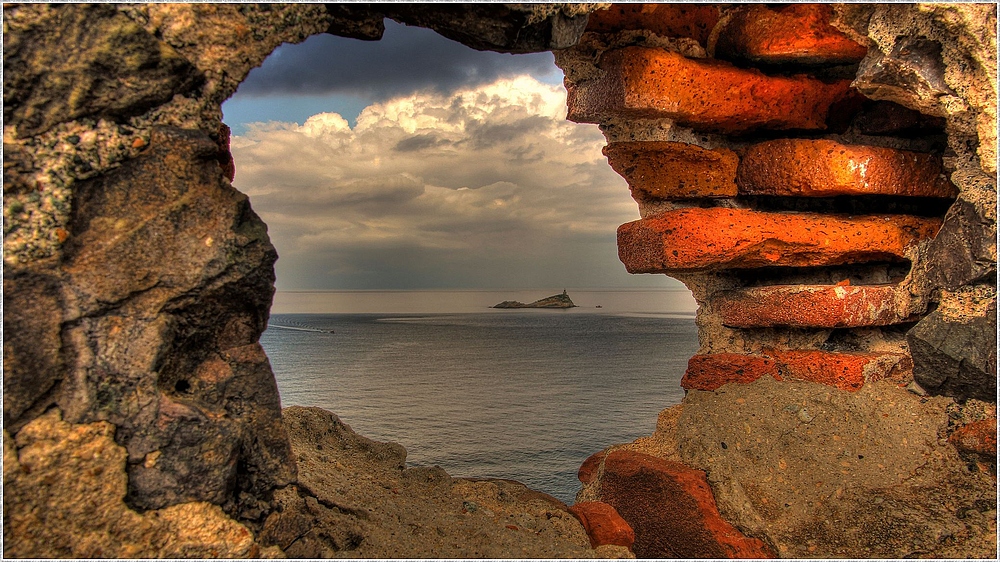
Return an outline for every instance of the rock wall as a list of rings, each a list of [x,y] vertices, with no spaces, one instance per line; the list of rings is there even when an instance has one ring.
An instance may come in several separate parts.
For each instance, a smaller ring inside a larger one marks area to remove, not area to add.
[[[687,283],[701,304],[698,321],[702,347],[688,368],[684,408],[663,414],[656,435],[601,458],[581,497],[603,501],[575,509],[592,533],[592,544],[632,545],[637,555],[780,556],[973,555],[995,549],[996,222],[996,14],[993,5],[853,5],[830,7],[613,6],[588,17],[595,5],[8,5],[4,6],[4,554],[10,556],[256,556],[281,554],[264,544],[286,539],[273,514],[309,502],[302,491],[271,368],[259,344],[273,293],[275,251],[246,198],[231,187],[234,170],[219,106],[276,46],[323,32],[377,40],[385,17],[430,28],[476,48],[518,53],[559,48],[570,91],[570,119],[600,123],[609,140],[608,162],[628,179],[643,218],[620,229],[622,259],[633,272],[669,272]],[[340,531],[302,531],[321,538],[309,552],[337,551]],[[666,497],[693,517],[649,517]]]
[[[835,557],[987,556],[995,554],[995,460],[974,464],[996,453],[982,436],[979,457],[948,445],[981,425],[995,432],[996,358],[995,5],[749,5],[730,7],[676,5],[616,5],[594,12],[579,45],[555,55],[566,77],[570,120],[599,124],[608,140],[605,152],[611,166],[627,180],[642,218],[618,229],[619,256],[630,273],[665,273],[682,280],[698,299],[699,353],[691,358],[682,382],[687,398],[651,438],[595,455],[581,468],[582,499],[610,504],[635,531],[635,553],[641,557],[802,556]],[[693,469],[705,473],[716,501],[706,502],[703,491],[679,491]],[[749,538],[712,521],[718,512]],[[671,504],[688,516],[649,507]]]
[[[40,416],[58,415],[81,447],[103,447],[109,435],[125,452],[126,491],[121,509],[144,511],[210,503],[257,530],[273,507],[273,492],[296,482],[296,466],[282,420],[274,376],[258,339],[266,324],[273,293],[275,252],[262,222],[230,183],[234,172],[220,107],[250,70],[281,44],[325,32],[366,39],[379,39],[385,15],[428,26],[480,48],[516,52],[537,51],[576,43],[590,6],[386,6],[135,4],[8,5],[4,9],[4,430],[13,463],[5,463],[5,478],[27,464],[28,444],[22,436]],[[98,551],[121,556],[166,556],[170,549],[95,550],[89,546],[44,547],[45,533],[23,534],[27,525],[56,525],[47,532],[72,538],[87,521],[28,518],[36,507],[28,501],[45,482],[12,474],[5,492],[5,553],[89,556]],[[144,544],[141,526],[119,528],[121,535],[107,537],[109,543]],[[206,549],[189,555],[211,556]]]

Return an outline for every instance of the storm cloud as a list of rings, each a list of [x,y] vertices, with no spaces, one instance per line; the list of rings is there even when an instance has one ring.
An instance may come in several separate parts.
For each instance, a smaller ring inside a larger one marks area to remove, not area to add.
[[[624,181],[610,169],[600,151],[605,142],[597,127],[565,121],[565,90],[522,75],[447,93],[423,91],[372,104],[361,112],[354,127],[336,113],[315,114],[301,125],[293,123],[250,124],[245,134],[233,137],[232,150],[237,164],[236,187],[250,195],[252,205],[269,226],[270,236],[280,256],[277,266],[279,289],[444,288],[481,288],[567,286],[587,287],[665,286],[664,276],[628,276],[617,259],[615,232],[617,225],[639,217]]]
[[[280,46],[260,67],[253,70],[241,85],[238,92],[239,96],[304,95],[342,94],[380,101],[428,89],[443,93],[494,82],[498,78],[527,73],[537,76],[556,75],[552,53],[517,55],[476,51],[443,37],[428,29],[407,27],[387,19],[385,34],[380,41],[370,42],[324,34],[312,36],[301,44]]]

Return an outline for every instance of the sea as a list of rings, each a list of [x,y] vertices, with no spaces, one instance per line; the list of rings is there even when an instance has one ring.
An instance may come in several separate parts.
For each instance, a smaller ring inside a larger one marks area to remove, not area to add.
[[[611,445],[626,442],[654,432],[658,412],[682,400],[681,379],[689,357],[697,351],[696,303],[688,290],[615,290],[567,289],[578,309],[494,309],[490,306],[509,299],[528,303],[563,291],[559,289],[526,290],[277,292],[268,327],[260,339],[275,372],[283,406],[316,406],[332,411],[355,431],[368,438],[403,444],[409,466],[440,466],[456,477],[513,479],[571,504],[580,487],[576,473],[586,457]]]

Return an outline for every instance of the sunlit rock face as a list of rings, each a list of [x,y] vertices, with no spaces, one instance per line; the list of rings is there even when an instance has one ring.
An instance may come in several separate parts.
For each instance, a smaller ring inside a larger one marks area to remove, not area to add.
[[[631,448],[681,466],[634,458],[616,469],[601,496],[600,476],[588,482],[583,497],[613,506],[646,556],[680,552],[664,541],[665,517],[635,515],[662,504],[655,495],[636,494],[632,481],[657,482],[702,519],[718,510],[690,556],[771,552],[784,556],[987,556],[995,554],[995,445],[990,457],[989,427],[995,427],[996,14],[994,5],[847,5],[832,7],[615,6],[586,19],[593,6],[176,5],[64,5],[4,6],[4,298],[5,554],[12,556],[272,556],[246,532],[260,533],[280,503],[308,510],[317,498],[300,489],[271,368],[257,341],[269,317],[275,255],[263,223],[232,184],[234,170],[219,106],[275,47],[324,32],[366,39],[380,38],[383,16],[428,27],[480,49],[517,52],[567,48],[556,56],[567,75],[570,118],[601,123],[611,164],[628,180],[643,219],[622,229],[622,257],[633,270],[677,274],[698,298],[701,347],[689,370],[683,412],[664,416],[656,434]],[[86,498],[60,515],[38,514],[40,499],[59,496]],[[300,134],[337,136],[343,124],[318,120],[304,125]],[[106,534],[106,513],[122,514],[129,527],[120,535]],[[706,474],[696,487],[673,486],[689,469]],[[72,544],[80,528],[100,531]],[[200,526],[212,536],[178,532]]]

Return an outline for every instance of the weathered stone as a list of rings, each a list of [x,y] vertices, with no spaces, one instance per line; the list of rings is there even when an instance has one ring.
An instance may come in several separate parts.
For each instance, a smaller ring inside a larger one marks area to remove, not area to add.
[[[634,553],[641,558],[770,558],[774,555],[761,540],[746,537],[720,516],[711,490],[703,472],[692,469],[682,464],[630,451],[614,451],[603,457],[600,481],[600,499],[614,508],[635,531]]]
[[[993,557],[996,547],[995,505],[997,488],[992,474],[969,471],[952,446],[940,440],[947,426],[949,398],[917,396],[894,382],[882,381],[867,384],[856,392],[841,392],[827,386],[791,380],[780,382],[765,376],[754,383],[729,385],[716,392],[688,391],[677,427],[677,441],[684,464],[707,472],[721,515],[745,532],[768,541],[782,558],[899,558],[914,556],[948,557],[963,551],[966,557]]]
[[[829,107],[849,93],[849,81],[843,80],[828,84],[806,76],[778,77],[767,76],[756,70],[741,69],[721,61],[688,59],[679,54],[651,48],[628,47],[604,53],[599,66],[605,73],[603,77],[580,84],[568,84],[568,119],[578,122],[597,123],[617,118],[668,118],[697,130],[730,133],[738,133],[758,129],[825,129]]]
[[[220,127],[218,143],[219,149],[218,156],[218,160],[224,176],[232,182],[235,178],[235,162],[230,150],[231,130],[227,125],[223,124]]]
[[[978,420],[962,426],[957,429],[949,436],[948,441],[962,453],[974,455],[989,461],[996,462],[997,450],[997,424],[995,418],[983,420]]]
[[[961,399],[974,398],[985,400],[995,400],[997,389],[997,377],[996,300],[995,292],[991,302],[980,315],[972,315],[962,318],[949,318],[939,309],[928,315],[907,333],[907,342],[914,361],[914,378],[919,385],[933,394],[940,394]]]
[[[739,328],[798,327],[838,328],[890,325],[915,320],[897,298],[897,285],[840,286],[780,285],[746,288],[720,292],[712,295],[712,305],[726,326]]]
[[[612,506],[603,502],[582,502],[569,507],[569,511],[581,521],[590,538],[592,547],[596,548],[603,545],[616,545],[631,548],[635,541],[635,534],[633,530],[617,512]]]
[[[692,356],[681,383],[683,388],[693,390],[714,391],[729,383],[751,383],[762,377],[769,376],[779,380],[787,378],[822,384],[843,390],[856,391],[866,383],[884,379],[902,381],[907,379],[912,371],[912,362],[906,355],[893,353],[842,353],[806,350],[773,350],[759,356],[727,353]]]
[[[764,376],[779,377],[779,365],[772,359],[760,356],[734,353],[717,353],[715,354],[694,355],[689,359],[688,366],[681,380],[681,386],[686,389],[695,390],[714,391],[729,383],[739,383],[744,384],[752,382]]]
[[[203,78],[188,61],[108,4],[59,4],[53,5],[21,5],[4,11],[4,103],[5,125],[13,125],[21,136],[41,133],[60,123],[88,116],[122,119],[140,114],[196,87]]]
[[[741,194],[752,195],[803,196],[823,197],[845,195],[888,195],[954,198],[959,192],[943,173],[941,159],[934,155],[870,146],[843,144],[829,140],[780,139],[751,145],[741,156],[736,180]]]
[[[865,57],[868,48],[853,41],[842,32],[829,24],[834,10],[829,5],[815,4],[793,4],[773,6],[759,4],[741,6],[726,13],[722,23],[716,31],[714,44],[710,48],[716,58],[741,62],[772,64],[800,64],[813,65],[858,63]]]
[[[264,327],[272,293],[274,252],[263,226],[245,199],[221,176],[218,144],[202,133],[167,128],[154,130],[149,147],[138,157],[105,176],[79,184],[61,270],[65,276],[66,310],[53,312],[72,324],[63,331],[72,374],[54,398],[72,422],[107,420],[119,427],[115,438],[129,450],[129,503],[151,510],[186,501],[208,501],[234,509],[239,490],[256,495],[294,479],[294,467],[280,421],[279,395],[267,359],[256,341]]]
[[[560,501],[512,481],[454,479],[439,467],[405,467],[406,450],[398,444],[376,442],[357,435],[333,414],[317,408],[290,407],[282,412],[299,466],[299,483],[278,492],[276,501],[282,508],[271,513],[264,525],[263,537],[281,546],[289,556],[319,557],[380,558],[589,558],[595,556],[585,529]]]
[[[382,38],[385,28],[384,23],[385,15],[378,9],[377,5],[367,4],[344,3],[338,4],[329,3],[323,5],[331,20],[330,26],[325,32],[335,35],[370,41],[378,40]]]
[[[39,273],[27,271],[17,275],[4,275],[3,365],[4,377],[3,412],[4,427],[13,432],[24,422],[20,418],[34,404],[48,397],[56,384],[65,376],[65,368],[62,356],[61,323],[62,297],[59,290],[59,280],[55,273]]]
[[[774,350],[767,353],[778,365],[782,377],[817,383],[848,391],[856,391],[866,384],[884,379],[900,382],[911,381],[913,365],[912,361],[907,355],[898,353],[845,353],[807,350]]]
[[[944,116],[945,112],[939,101],[942,96],[955,95],[945,80],[945,68],[941,57],[942,45],[935,41],[918,37],[900,37],[888,53],[873,47],[862,62],[852,85],[871,99],[896,101],[928,115]]]
[[[595,6],[586,4],[438,4],[426,5],[382,4],[381,8],[387,16],[402,23],[433,29],[444,36],[476,49],[512,53],[525,53],[567,48],[577,44],[586,27],[589,13]]]
[[[622,225],[618,230],[619,257],[630,273],[660,273],[774,266],[806,267],[882,261],[901,261],[910,247],[920,240],[932,237],[940,225],[940,219],[908,216],[841,216],[810,213],[784,214],[725,208],[686,208],[671,211]]]
[[[612,168],[627,180],[634,199],[686,199],[706,197],[731,197],[737,194],[735,179],[738,159],[735,153],[728,149],[706,149],[690,144],[675,142],[619,142],[610,144],[603,150]]]
[[[168,508],[139,514],[128,507],[123,500],[126,494],[125,450],[114,442],[114,426],[105,422],[74,426],[62,421],[58,410],[54,409],[24,426],[13,439],[4,430],[4,556],[10,558],[244,558],[273,557],[279,553],[272,549],[262,549],[247,528],[226,516],[218,506],[203,502],[178,504]]]
[[[684,37],[697,40],[703,47],[707,44],[709,36],[719,19],[719,7],[705,4],[614,4],[609,7],[592,12],[586,30],[601,33],[610,33],[625,30],[646,30],[665,37]]]
[[[995,219],[985,218],[976,205],[960,197],[949,209],[939,233],[930,241],[924,254],[926,258],[915,267],[930,288],[956,289],[962,286],[994,279],[996,275],[996,228]]]

